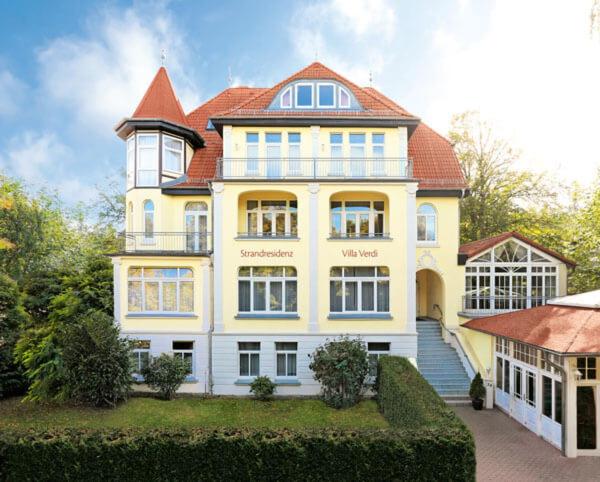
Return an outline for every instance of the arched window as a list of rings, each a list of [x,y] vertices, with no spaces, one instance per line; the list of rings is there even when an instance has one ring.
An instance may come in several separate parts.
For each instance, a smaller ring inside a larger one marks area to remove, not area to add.
[[[421,204],[417,211],[417,240],[425,242],[433,242],[437,241],[436,212],[433,206],[429,204]]]
[[[208,208],[206,202],[188,202],[185,206],[186,245],[186,250],[190,252],[198,252],[207,251],[208,247],[207,238],[207,230]]]
[[[146,200],[143,205],[144,213],[143,221],[144,233],[144,239],[148,241],[154,241],[154,203],[150,200]]]

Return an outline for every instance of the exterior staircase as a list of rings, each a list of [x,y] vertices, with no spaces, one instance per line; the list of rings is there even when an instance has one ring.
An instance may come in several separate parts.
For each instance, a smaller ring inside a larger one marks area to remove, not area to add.
[[[470,379],[455,349],[443,341],[440,321],[429,319],[418,319],[416,324],[418,335],[418,347],[417,362],[418,368],[423,377],[430,383],[438,394],[450,405],[457,405],[470,404],[469,391]]]

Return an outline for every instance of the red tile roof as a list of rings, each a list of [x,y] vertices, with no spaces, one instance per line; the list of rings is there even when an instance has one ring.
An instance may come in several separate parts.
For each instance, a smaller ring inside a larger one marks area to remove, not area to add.
[[[600,354],[600,309],[566,306],[559,306],[549,305],[488,317],[470,320],[461,326],[488,334],[508,338],[563,354]]]
[[[575,262],[550,249],[515,231],[508,232],[505,232],[495,236],[475,241],[461,245],[459,249],[459,253],[467,255],[467,258],[471,258],[511,238],[515,238],[559,260],[572,267],[576,266]]]
[[[167,120],[182,125],[187,126],[185,114],[177,97],[165,68],[161,67],[158,71],[131,118],[147,118]]]

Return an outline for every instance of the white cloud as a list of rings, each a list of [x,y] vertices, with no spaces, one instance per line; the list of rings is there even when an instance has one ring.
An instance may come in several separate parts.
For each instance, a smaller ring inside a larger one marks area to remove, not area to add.
[[[501,134],[521,150],[524,167],[557,172],[563,178],[590,181],[600,164],[600,142],[598,114],[600,110],[600,41],[590,35],[589,18],[590,2],[574,2],[567,0],[538,1],[502,0],[494,3],[488,28],[478,40],[463,41],[459,31],[450,31],[444,26],[433,33],[433,65],[437,66],[423,92],[428,102],[424,113],[441,132],[447,131],[451,114],[471,109],[479,110]]]
[[[199,98],[194,85],[185,72],[191,70],[186,63],[186,43],[180,29],[174,25],[171,15],[162,4],[147,6],[143,8],[130,8],[125,10],[107,9],[90,18],[87,33],[83,36],[65,36],[53,40],[38,51],[41,88],[46,99],[62,108],[67,107],[80,125],[98,129],[101,135],[112,136],[111,129],[122,117],[131,115],[160,65],[161,49],[168,51],[166,64],[184,108],[188,111],[197,104]]]
[[[20,101],[24,93],[25,85],[8,70],[0,70],[0,116],[7,117],[14,115],[18,112]]]

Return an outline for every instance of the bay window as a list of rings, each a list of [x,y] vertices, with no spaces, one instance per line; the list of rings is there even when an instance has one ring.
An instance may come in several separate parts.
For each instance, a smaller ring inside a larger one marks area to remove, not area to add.
[[[330,271],[330,313],[389,313],[389,271],[387,267],[380,266],[378,267],[333,267]]]
[[[248,200],[246,206],[247,234],[257,236],[297,236],[297,200]]]
[[[165,135],[163,135],[163,169],[169,171],[181,174],[183,171],[183,162],[184,142],[180,139]]]
[[[276,367],[277,365],[276,373],[277,377],[281,378],[290,377],[297,377],[297,342],[275,342],[276,356]]]
[[[159,181],[158,162],[158,134],[137,134],[137,181],[136,185],[139,187],[145,187],[158,186]]]
[[[166,314],[189,313],[193,312],[193,274],[190,268],[165,268],[131,267],[128,272],[128,313],[150,313]]]
[[[297,275],[295,267],[240,267],[238,274],[238,309],[240,313],[263,313],[267,314],[288,313],[297,313]]]
[[[331,237],[350,238],[375,237],[380,237],[384,235],[384,213],[385,205],[384,201],[333,201],[330,203],[331,215]]]
[[[239,377],[255,377],[260,375],[260,342],[238,342],[239,362]]]

